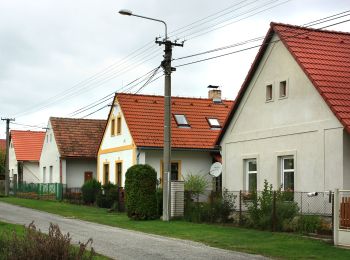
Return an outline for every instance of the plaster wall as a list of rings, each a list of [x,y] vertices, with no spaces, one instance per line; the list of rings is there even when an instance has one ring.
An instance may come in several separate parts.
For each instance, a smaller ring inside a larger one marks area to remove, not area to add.
[[[244,160],[252,158],[257,158],[257,182],[258,190],[262,190],[265,179],[277,189],[281,184],[281,175],[280,160],[282,156],[294,156],[295,162],[295,191],[321,191],[343,187],[343,127],[334,115],[310,81],[289,52],[275,34],[272,41],[277,41],[269,46],[253,77],[235,114],[229,125],[221,143],[223,159],[223,186],[231,190],[238,190],[245,189]],[[287,96],[280,99],[280,84],[283,80],[287,82]],[[272,100],[266,101],[266,85],[272,85]]]
[[[76,188],[76,187],[80,188],[84,183],[84,180],[85,172],[92,172],[93,174],[93,178],[96,178],[97,164],[95,159],[85,160],[81,159],[67,159],[66,162],[66,170],[67,174],[66,177],[66,181],[67,187],[72,188]]]
[[[39,167],[40,167],[40,182],[45,183],[50,183],[50,165],[52,168],[52,174],[51,183],[60,183],[60,155],[55,138],[54,133],[51,126],[51,122],[49,121],[42,150]],[[62,179],[62,183],[66,183],[65,179]],[[44,175],[44,170],[45,172],[45,178]]]

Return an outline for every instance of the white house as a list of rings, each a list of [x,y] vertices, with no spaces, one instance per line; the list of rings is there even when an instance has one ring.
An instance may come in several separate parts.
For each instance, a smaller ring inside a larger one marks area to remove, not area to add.
[[[41,182],[46,183],[61,183],[66,184],[68,188],[77,187],[81,187],[84,182],[92,178],[96,178],[96,161],[98,148],[106,122],[106,120],[82,119],[63,118],[51,117],[49,120],[42,151],[40,159]]]
[[[241,88],[218,141],[222,148],[223,172],[223,186],[230,190],[262,190],[265,179],[276,188],[300,191],[328,191],[337,188],[350,190],[350,33],[319,30],[275,23],[272,24],[250,70]]]
[[[103,184],[108,181],[124,186],[126,170],[136,164],[149,164],[158,172],[158,179],[162,180],[163,136],[164,96],[124,94],[119,92],[115,96],[98,154],[98,178]],[[215,103],[211,97],[207,99],[176,97],[172,97],[172,158],[171,169],[172,180],[181,180],[186,174],[201,174],[207,176],[211,165],[219,153],[219,149],[215,146],[215,141],[219,134],[232,105],[234,101],[221,100],[221,93],[219,89],[211,92],[220,94]]]
[[[16,181],[20,183],[24,182],[31,183],[36,183],[40,182],[40,176],[39,161],[45,136],[45,132],[35,131],[31,131],[11,130],[10,135],[9,162],[10,178],[14,181]]]

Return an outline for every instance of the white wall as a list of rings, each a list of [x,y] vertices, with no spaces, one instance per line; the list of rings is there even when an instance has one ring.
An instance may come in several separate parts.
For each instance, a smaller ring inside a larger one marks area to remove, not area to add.
[[[9,154],[9,168],[10,172],[9,174],[10,178],[12,178],[14,174],[18,174],[18,169],[16,156],[12,140],[10,141]]]
[[[96,173],[97,169],[96,164],[96,160],[89,160],[71,159],[67,159],[66,162],[66,170],[67,174],[66,177],[66,181],[67,187],[71,188],[76,187],[81,187],[84,183],[84,173],[87,172],[92,172],[93,174],[93,178],[96,178]]]
[[[41,181],[40,177],[40,173],[39,162],[24,162],[23,165],[23,181],[29,183],[38,183]]]
[[[45,182],[47,183],[49,182],[49,178],[50,166],[54,167],[53,168],[53,175],[52,182],[55,183],[59,183],[60,181],[60,156],[59,152],[55,138],[54,133],[51,126],[51,122],[49,120],[48,124],[48,128],[46,132],[45,138],[40,159],[40,182],[44,182],[43,175],[43,168],[46,167],[46,175]],[[66,183],[64,178],[61,182]]]
[[[104,133],[103,139],[101,143],[100,150],[108,149],[118,147],[130,145],[134,142],[133,141],[131,135],[124,117],[120,107],[117,101],[116,101],[114,106],[112,107],[112,111],[109,118],[108,119],[108,123]],[[121,116],[122,127],[121,130],[121,135],[116,135],[112,136],[111,133],[111,119],[114,118],[117,120],[117,116]]]
[[[258,166],[258,189],[262,190],[265,178],[277,188],[281,184],[278,157],[292,154],[295,158],[295,191],[321,191],[343,187],[343,127],[333,114],[315,88],[280,40],[268,48],[230,124],[221,143],[223,159],[223,186],[231,190],[237,190],[244,189],[244,174],[243,159],[257,158]],[[279,81],[287,80],[288,84],[287,91],[287,98],[279,98]],[[266,84],[273,84],[273,101],[266,102]],[[272,39],[277,40],[276,36]]]
[[[172,151],[171,158],[172,161],[180,161],[181,165],[181,174],[184,179],[189,174],[199,174],[208,177],[208,181],[212,182],[212,177],[208,174],[210,170],[210,166],[212,165],[212,158],[208,152],[190,151]],[[145,162],[154,168],[157,172],[157,178],[160,179],[161,167],[161,163],[163,159],[163,150],[145,150]]]
[[[109,164],[109,181],[112,183],[116,183],[116,168],[115,166],[117,162],[121,162],[122,164],[122,185],[124,188],[125,178],[125,174],[128,168],[129,168],[135,164],[136,162],[134,158],[135,157],[134,150],[132,149],[130,150],[126,150],[117,152],[113,152],[99,155],[99,165],[98,163],[99,170],[99,174],[98,179],[102,184],[103,182],[103,170],[104,164]]]

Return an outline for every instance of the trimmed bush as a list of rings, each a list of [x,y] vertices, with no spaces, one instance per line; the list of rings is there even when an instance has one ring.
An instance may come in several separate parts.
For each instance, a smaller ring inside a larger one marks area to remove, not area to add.
[[[156,192],[157,174],[155,170],[151,166],[147,165],[134,165],[128,169],[126,173],[125,188],[125,195],[126,193],[125,203],[128,217],[132,219],[138,220],[142,220],[153,219],[157,218],[157,201]]]
[[[84,203],[88,204],[92,204],[95,203],[97,195],[98,195],[101,190],[101,183],[99,182],[95,179],[91,179],[84,183],[82,187],[82,194]]]

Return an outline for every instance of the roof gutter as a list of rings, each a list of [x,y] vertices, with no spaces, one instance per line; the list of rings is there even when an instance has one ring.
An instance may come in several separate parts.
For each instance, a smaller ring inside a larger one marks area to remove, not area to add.
[[[221,146],[217,145],[215,147],[211,148],[172,148],[172,151],[190,151],[207,152],[219,152],[221,150]],[[146,150],[161,150],[164,148],[160,147],[151,147],[141,146],[137,148],[139,149]]]

